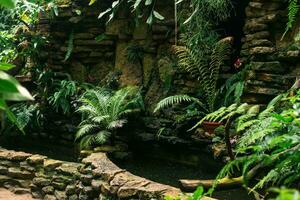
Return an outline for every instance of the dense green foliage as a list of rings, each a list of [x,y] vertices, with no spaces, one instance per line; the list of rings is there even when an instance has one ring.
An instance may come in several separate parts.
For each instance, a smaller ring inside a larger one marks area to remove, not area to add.
[[[296,95],[285,98],[276,106],[271,105],[258,115],[250,114],[239,121],[239,130],[244,132],[238,142],[236,149],[236,154],[239,156],[233,161],[228,163],[219,174],[218,179],[228,175],[230,176],[240,169],[246,184],[248,183],[248,177],[249,173],[259,172],[257,171],[264,169],[264,174],[252,189],[257,189],[274,185],[281,185],[281,184],[289,186],[298,182],[299,178],[299,167],[298,163],[300,158],[299,150],[300,142],[298,134],[300,130],[299,119],[300,91]]]
[[[88,148],[108,142],[108,139],[115,136],[117,129],[123,127],[127,122],[127,116],[133,113],[139,112],[143,106],[141,97],[137,89],[133,87],[127,87],[119,90],[115,92],[111,92],[101,88],[100,89],[90,90],[83,94],[79,101],[83,104],[76,111],[83,114],[83,121],[79,124],[79,129],[76,135],[76,140],[81,142],[80,143],[81,148]]]
[[[63,80],[58,83],[59,84],[54,93],[48,99],[51,106],[52,104],[54,108],[58,113],[60,109],[61,110],[62,110],[64,114],[69,113],[71,108],[71,102],[73,97],[74,99],[72,100],[76,100],[75,99],[77,92],[77,84],[75,81],[71,81]]]
[[[11,121],[17,125],[20,130],[23,130],[23,126],[19,124],[17,119],[13,113],[11,112],[6,103],[7,100],[12,101],[32,100],[33,98],[26,89],[19,84],[14,78],[4,72],[3,70],[8,70],[14,67],[14,66],[2,63],[0,65],[0,109],[6,111],[8,117]],[[14,8],[15,6],[15,2],[11,0],[1,0],[0,2],[0,6],[3,6],[2,10],[3,12],[5,8]]]

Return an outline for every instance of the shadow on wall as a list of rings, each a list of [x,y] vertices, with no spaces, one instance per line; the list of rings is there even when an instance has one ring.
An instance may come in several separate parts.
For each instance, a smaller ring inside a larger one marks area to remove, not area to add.
[[[222,22],[220,25],[220,33],[226,37],[232,36],[234,38],[234,42],[233,46],[235,50],[233,57],[235,59],[238,57],[241,49],[242,43],[241,41],[244,36],[243,28],[245,23],[246,16],[245,11],[245,9],[249,3],[249,0],[242,0],[244,1],[236,0],[232,0],[233,9],[231,15],[231,16],[226,22]]]

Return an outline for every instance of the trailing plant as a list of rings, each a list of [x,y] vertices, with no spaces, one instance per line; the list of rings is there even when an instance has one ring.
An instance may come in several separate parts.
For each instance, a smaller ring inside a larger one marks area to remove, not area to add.
[[[282,40],[290,29],[291,30],[297,18],[297,14],[298,16],[300,6],[298,0],[288,0],[288,22],[287,22],[285,31],[282,36]]]
[[[110,139],[114,140],[114,138],[119,128],[123,127],[127,122],[127,116],[133,113],[139,112],[143,107],[142,98],[136,87],[125,87],[115,92],[111,92],[106,90],[102,88],[95,90],[89,90],[85,93],[84,93],[80,99],[82,105],[78,108],[77,112],[81,113],[83,117],[83,121],[79,125],[79,129],[76,135],[76,141],[80,141],[80,147],[85,149],[86,148],[90,148],[96,145],[100,145],[106,143]]]
[[[152,25],[153,24],[155,20],[163,20],[164,18],[159,12],[155,10],[155,8],[157,0],[116,0],[112,2],[111,7],[108,8],[104,11],[99,14],[98,18],[100,19],[104,17],[108,14],[109,14],[109,19],[108,17],[107,23],[114,19],[114,18],[117,14],[119,9],[123,6],[127,6],[132,8],[132,13],[134,13],[135,17],[135,22],[138,24],[139,21],[144,19],[145,17],[146,19],[146,23],[150,25]],[[89,5],[93,5],[97,0],[91,0]]]
[[[73,29],[69,35],[68,44],[67,51],[65,56],[64,61],[67,61],[70,57],[72,53],[74,46],[74,31]]]

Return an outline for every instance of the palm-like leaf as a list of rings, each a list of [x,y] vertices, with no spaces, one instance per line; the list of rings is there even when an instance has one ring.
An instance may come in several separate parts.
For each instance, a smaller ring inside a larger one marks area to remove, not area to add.
[[[141,96],[135,87],[126,87],[115,92],[109,92],[104,89],[89,90],[81,97],[80,101],[82,104],[77,111],[83,114],[84,119],[79,125],[79,130],[76,135],[76,140],[80,140],[80,144],[81,148],[86,148],[105,143],[113,135],[110,131],[114,130],[115,131],[119,128],[123,127],[127,123],[126,116],[138,110],[140,111],[141,100]]]
[[[175,96],[170,96],[164,99],[159,102],[154,110],[154,112],[156,112],[160,110],[171,106],[175,104],[179,104],[185,102],[194,102],[201,106],[204,110],[205,108],[205,107],[203,103],[198,99],[197,98],[191,97],[187,95],[173,95]]]

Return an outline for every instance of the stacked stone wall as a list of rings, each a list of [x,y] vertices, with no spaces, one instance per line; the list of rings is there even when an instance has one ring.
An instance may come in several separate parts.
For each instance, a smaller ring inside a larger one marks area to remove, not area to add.
[[[293,31],[290,31],[286,36],[282,38],[285,29],[287,18],[287,5],[285,1],[275,0],[251,0],[246,9],[246,16],[244,30],[245,36],[243,39],[243,44],[241,54],[243,58],[243,63],[249,67],[249,70],[246,81],[244,98],[244,102],[251,103],[265,104],[276,95],[286,91],[286,90],[290,88],[294,81],[297,73],[294,73],[297,66],[297,57],[299,57],[299,51],[291,51],[290,48],[292,44],[297,43],[292,36]]]
[[[160,184],[132,174],[123,169],[121,169],[116,165],[107,157],[106,152],[83,152],[82,155],[86,157],[80,162],[69,162],[51,159],[45,156],[22,152],[18,152],[4,149],[0,149],[0,187],[4,187],[12,191],[17,194],[22,194],[27,193],[31,194],[34,198],[48,200],[74,200],[105,199],[106,196],[113,197],[120,199],[164,199],[165,196],[177,196],[182,195],[181,191],[177,188],[166,185]]]

